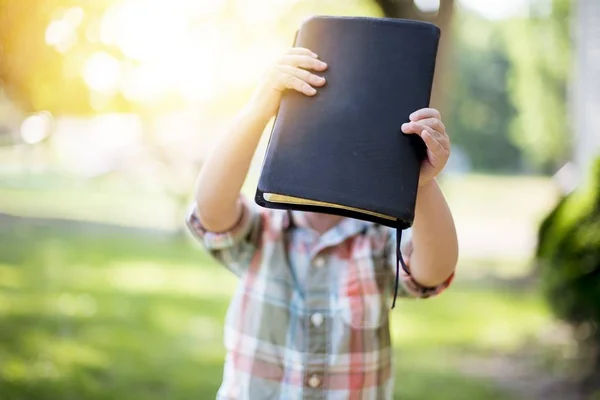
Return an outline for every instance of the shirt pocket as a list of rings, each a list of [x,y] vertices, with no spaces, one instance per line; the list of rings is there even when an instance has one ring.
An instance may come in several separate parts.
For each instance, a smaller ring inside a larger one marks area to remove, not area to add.
[[[385,267],[385,257],[381,254],[374,254],[369,245],[363,245],[358,249],[354,250],[348,260],[348,265],[339,268],[340,280],[338,295],[338,310],[345,324],[354,329],[376,329],[382,326],[388,317],[387,303],[386,299],[389,276]]]

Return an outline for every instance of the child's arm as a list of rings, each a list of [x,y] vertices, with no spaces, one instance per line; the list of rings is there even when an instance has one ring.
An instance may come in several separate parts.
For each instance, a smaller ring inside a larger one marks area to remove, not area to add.
[[[419,188],[416,205],[414,223],[412,229],[412,250],[409,261],[410,269],[413,278],[420,284],[427,287],[434,287],[440,285],[451,276],[456,266],[458,255],[458,242],[453,219],[450,210],[436,181],[434,180]]]
[[[226,231],[236,224],[242,214],[242,206],[239,200],[240,191],[261,135],[269,119],[275,114],[281,99],[282,92],[288,89],[295,90],[309,96],[317,94],[315,88],[325,84],[325,79],[307,70],[323,71],[327,68],[326,64],[318,59],[317,55],[306,49],[292,48],[269,72],[257,89],[251,100],[238,116],[230,129],[222,138],[205,162],[197,180],[195,195],[198,218],[205,229],[214,232]]]
[[[458,244],[456,232],[451,212],[435,179],[444,167],[450,155],[450,141],[438,111],[433,109],[424,109],[411,114],[410,122],[402,126],[403,133],[420,135],[427,146],[427,158],[422,165],[415,212],[415,219],[412,229],[411,250],[408,262],[412,278],[421,285],[427,287],[435,287],[441,285],[451,277],[455,268],[458,257]]]

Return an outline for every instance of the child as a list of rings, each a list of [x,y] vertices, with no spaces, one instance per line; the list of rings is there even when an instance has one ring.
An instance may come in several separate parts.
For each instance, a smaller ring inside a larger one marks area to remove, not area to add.
[[[261,134],[269,119],[276,113],[283,90],[294,90],[313,97],[326,80],[317,74],[328,66],[308,49],[291,48],[269,72],[203,167],[197,182],[195,205],[187,220],[190,229],[212,255],[239,277],[239,285],[228,310],[224,338],[227,351],[223,381],[217,396],[218,400],[365,399],[393,399],[392,352],[388,312],[395,279],[396,264],[395,231],[372,223],[324,214],[261,209],[239,194]],[[450,151],[450,142],[438,112],[432,108],[415,111],[401,128],[404,134],[419,134],[429,148],[421,172],[413,227],[403,235],[403,255],[411,275],[401,270],[401,296],[423,298],[438,294],[451,283],[457,259],[457,240],[452,216],[435,179],[447,162]]]

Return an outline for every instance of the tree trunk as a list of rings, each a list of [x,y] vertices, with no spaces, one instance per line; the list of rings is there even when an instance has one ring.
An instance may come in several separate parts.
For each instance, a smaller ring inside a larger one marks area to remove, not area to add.
[[[453,39],[452,29],[451,24],[454,11],[454,0],[440,0],[440,7],[438,13],[423,13],[416,7],[413,0],[375,0],[387,17],[417,20],[429,22],[438,26],[442,32],[439,47],[434,84],[431,102],[431,106],[438,109],[444,115],[446,93],[450,90],[451,74],[450,66],[451,50]]]

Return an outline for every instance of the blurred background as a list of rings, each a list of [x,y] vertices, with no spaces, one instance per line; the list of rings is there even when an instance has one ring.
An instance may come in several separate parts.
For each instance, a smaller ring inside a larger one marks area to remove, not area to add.
[[[384,16],[425,20],[439,25],[443,31],[432,103],[441,110],[454,144],[452,157],[441,183],[454,212],[460,241],[461,258],[456,283],[444,296],[424,302],[404,302],[392,313],[397,362],[397,399],[600,399],[600,336],[597,327],[600,316],[600,121],[600,1],[591,0],[0,0],[0,399],[213,399],[220,382],[223,360],[222,329],[226,306],[237,281],[207,258],[186,234],[183,219],[196,175],[211,145],[247,98],[263,69],[290,45],[301,19],[314,14]],[[252,195],[266,142],[265,135],[244,190]]]

